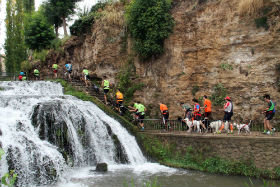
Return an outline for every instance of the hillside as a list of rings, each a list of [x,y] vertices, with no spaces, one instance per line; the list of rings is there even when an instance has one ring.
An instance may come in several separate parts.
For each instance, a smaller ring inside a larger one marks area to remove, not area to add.
[[[124,23],[124,7],[120,2],[106,7],[103,16],[95,21],[90,32],[81,36],[74,36],[64,44],[62,52],[51,51],[47,58],[47,65],[57,62],[62,66],[67,60],[71,60],[74,69],[78,72],[82,71],[83,66],[87,66],[92,73],[101,78],[105,75],[114,83],[118,82],[117,75],[121,72],[132,71],[133,76],[130,77],[134,84],[142,83],[146,86],[135,92],[134,99],[138,99],[148,107],[151,116],[158,116],[159,112],[157,102],[163,102],[169,106],[171,117],[176,118],[182,114],[179,102],[183,101],[189,103],[194,97],[200,98],[204,95],[218,96],[226,93],[232,98],[234,105],[234,120],[255,120],[261,123],[263,119],[261,112],[265,104],[261,97],[268,92],[276,102],[280,95],[279,91],[280,77],[280,32],[279,1],[267,1],[256,15],[247,15],[239,0],[173,0],[172,7],[172,15],[175,21],[174,31],[165,42],[164,47],[165,51],[163,55],[144,61],[140,60],[133,50],[132,43]],[[214,118],[220,118],[223,114],[220,106],[214,106]],[[280,115],[275,116],[280,120]]]

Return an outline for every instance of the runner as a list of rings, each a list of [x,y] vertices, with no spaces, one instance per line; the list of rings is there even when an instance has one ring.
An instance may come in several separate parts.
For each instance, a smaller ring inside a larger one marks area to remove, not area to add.
[[[40,78],[40,73],[38,69],[36,67],[34,70],[34,75],[36,80],[39,80]]]
[[[205,94],[203,98],[204,100],[204,107],[201,108],[204,108],[204,123],[207,129],[208,127],[210,123],[209,124],[209,119],[211,116],[211,111],[212,113],[211,106],[212,105],[210,100],[208,99],[206,95]]]
[[[230,123],[230,129],[232,134],[233,132],[233,125],[229,122],[231,122],[231,118],[233,115],[233,104],[230,97],[227,96],[224,100],[227,102],[224,105],[224,117],[222,125],[218,133],[221,133],[224,128],[224,126],[225,122],[226,122]]]
[[[167,122],[169,117],[169,113],[168,108],[165,104],[159,103],[160,107],[161,114],[163,119],[163,124],[166,129],[167,131],[168,129],[168,127]]]
[[[106,106],[108,104],[107,97],[108,92],[109,94],[110,86],[110,82],[108,81],[106,75],[105,77],[104,75],[102,84],[104,92],[104,98]]]
[[[119,89],[117,89],[116,96],[116,108],[122,116],[122,110],[121,109],[123,102],[123,98],[124,98],[122,93],[121,93]]]
[[[89,85],[89,72],[85,66],[83,69],[83,73],[82,71],[83,75],[83,79],[87,88]]]
[[[268,107],[265,109],[263,113],[265,114],[264,125],[264,132],[262,133],[267,134],[272,134],[275,129],[271,126],[270,122],[273,118],[275,113],[275,106],[274,102],[270,99],[270,95],[266,94],[265,96],[264,94],[264,101],[268,103]]]
[[[71,81],[72,65],[70,61],[66,64],[65,63],[66,73],[69,81]]]
[[[52,67],[54,75],[54,78],[57,78],[58,66],[57,64],[53,64]]]
[[[201,111],[200,104],[199,104],[197,99],[193,99],[194,107],[193,112],[194,116],[194,120],[199,121],[201,126],[202,126],[205,131],[206,129],[206,128],[204,124],[202,123],[201,122]],[[195,129],[193,130],[196,130],[197,126],[194,126]]]
[[[139,118],[140,122],[139,120],[140,123],[141,131],[144,131],[144,121],[146,109],[145,106],[138,101],[137,104],[139,114]]]

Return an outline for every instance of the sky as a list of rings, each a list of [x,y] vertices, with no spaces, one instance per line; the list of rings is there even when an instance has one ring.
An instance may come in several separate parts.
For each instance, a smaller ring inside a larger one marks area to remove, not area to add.
[[[0,8],[0,54],[4,54],[4,46],[6,34],[5,24],[6,10],[6,0],[0,0],[1,1]],[[90,8],[99,0],[82,0],[81,2],[77,3],[77,6],[82,10],[85,8],[83,7]],[[35,0],[35,9],[38,10],[38,7],[46,0]],[[74,21],[72,21],[67,24],[70,26],[72,25]],[[72,18],[73,20],[77,19],[77,16],[73,16]],[[59,32],[62,34],[62,28],[60,28]]]

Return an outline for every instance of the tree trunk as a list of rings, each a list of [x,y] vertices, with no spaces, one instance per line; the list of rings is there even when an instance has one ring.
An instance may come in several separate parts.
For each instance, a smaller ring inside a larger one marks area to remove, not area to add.
[[[66,25],[67,25],[66,22],[66,18],[64,17],[62,17],[63,25],[64,32],[64,36],[68,36]]]
[[[59,36],[58,30],[59,28],[60,27],[56,26],[55,27],[56,38],[60,37]]]

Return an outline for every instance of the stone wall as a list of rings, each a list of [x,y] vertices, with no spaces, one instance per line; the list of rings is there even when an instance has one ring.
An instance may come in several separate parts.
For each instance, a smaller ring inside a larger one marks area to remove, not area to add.
[[[165,144],[174,144],[176,147],[176,151],[181,152],[181,154],[185,154],[186,150],[190,146],[196,151],[202,152],[202,154],[205,159],[211,157],[218,157],[238,161],[242,161],[249,162],[253,161],[257,168],[266,169],[272,169],[280,166],[280,137],[259,137],[237,136],[225,136],[207,135],[203,136],[197,135],[193,135],[171,134],[163,133],[161,134],[149,134],[149,136],[153,136],[158,138]]]

